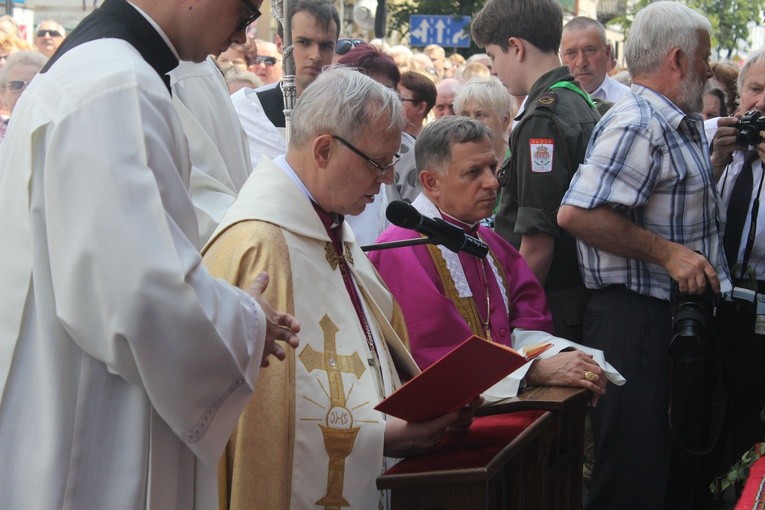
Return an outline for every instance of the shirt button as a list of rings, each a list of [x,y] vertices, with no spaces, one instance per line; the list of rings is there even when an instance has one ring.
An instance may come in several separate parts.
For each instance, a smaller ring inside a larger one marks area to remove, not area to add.
[[[505,336],[507,332],[506,329],[502,328],[500,331],[500,335],[503,336]]]
[[[490,307],[490,311],[493,312],[495,311],[496,307],[496,305],[492,304]]]

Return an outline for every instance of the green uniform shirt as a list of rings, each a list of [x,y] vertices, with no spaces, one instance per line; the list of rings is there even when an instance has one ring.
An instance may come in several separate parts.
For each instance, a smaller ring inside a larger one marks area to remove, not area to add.
[[[545,285],[546,289],[564,288],[582,285],[578,267],[575,239],[557,225],[556,216],[561,201],[579,164],[583,161],[591,133],[600,116],[587,100],[575,91],[565,88],[550,89],[557,82],[574,80],[567,67],[560,67],[541,76],[530,90],[524,112],[515,119],[518,123],[511,133],[510,146],[512,156],[501,177],[502,189],[499,209],[496,216],[496,231],[518,249],[523,234],[545,233],[555,238],[555,248],[551,267]]]

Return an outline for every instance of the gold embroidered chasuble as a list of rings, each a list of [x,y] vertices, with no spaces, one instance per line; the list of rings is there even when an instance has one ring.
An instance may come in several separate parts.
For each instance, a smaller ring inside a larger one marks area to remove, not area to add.
[[[392,359],[393,355],[413,371],[417,370],[406,349],[406,329],[400,310],[346,226],[343,237],[349,265],[375,340],[380,365],[376,367],[364,333],[346,290],[339,267],[326,255],[330,240],[312,205],[281,168],[264,158],[245,186],[204,251],[204,262],[212,273],[244,289],[264,269],[271,277],[264,297],[277,309],[293,313],[301,323],[300,344],[283,362],[273,361],[259,376],[254,394],[242,416],[220,465],[220,507],[240,509],[380,508],[382,500],[374,481],[383,470],[384,416],[373,409],[377,402],[400,384]]]

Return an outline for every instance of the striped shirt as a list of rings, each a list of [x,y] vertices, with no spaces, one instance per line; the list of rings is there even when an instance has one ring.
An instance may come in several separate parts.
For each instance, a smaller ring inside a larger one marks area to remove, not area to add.
[[[587,150],[585,160],[576,173],[561,204],[588,209],[609,205],[637,225],[667,239],[704,254],[716,269],[723,291],[730,290],[731,286],[722,246],[722,229],[724,214],[715,185],[701,118],[697,116],[688,116],[662,95],[646,87],[633,85],[630,93],[615,104],[596,127]],[[669,299],[670,279],[664,268],[658,265],[615,255],[577,240],[579,264],[587,288],[603,288],[609,285],[623,285],[637,293],[662,299]]]

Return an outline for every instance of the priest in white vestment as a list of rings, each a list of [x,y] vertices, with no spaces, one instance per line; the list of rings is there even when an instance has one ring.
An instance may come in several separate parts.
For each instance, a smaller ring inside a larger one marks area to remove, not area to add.
[[[294,509],[329,508],[376,509],[386,505],[385,496],[376,490],[375,480],[385,470],[385,457],[400,457],[428,450],[456,420],[470,418],[453,413],[422,424],[407,423],[374,410],[375,404],[400,385],[395,365],[410,375],[418,371],[406,348],[406,333],[400,309],[360,248],[343,215],[361,212],[393,177],[391,162],[399,147],[404,120],[398,95],[366,76],[347,68],[328,69],[303,93],[292,114],[294,122],[287,154],[272,161],[265,158],[255,169],[204,251],[204,260],[212,272],[244,288],[260,271],[267,270],[276,282],[263,295],[278,308],[293,312],[301,324],[301,343],[286,361],[263,372],[222,463],[221,487],[227,496],[224,506],[233,509]]]
[[[190,177],[190,191],[197,216],[200,243],[206,242],[236,197],[252,169],[246,136],[235,111],[223,75],[211,57],[200,63],[182,61],[170,74],[173,101],[189,144],[192,167]]]
[[[297,344],[295,318],[275,311],[259,296],[267,281],[263,277],[245,292],[212,278],[201,263],[196,217],[188,193],[190,165],[188,144],[171,98],[168,74],[182,59],[199,61],[233,41],[243,41],[245,24],[257,17],[256,0],[246,7],[240,0],[199,0],[188,6],[172,0],[106,0],[68,38],[20,99],[0,154],[0,224],[4,245],[0,266],[0,484],[0,507],[16,509],[171,509],[214,508],[217,502],[215,467],[240,414],[251,395],[261,366],[269,355],[285,356],[276,338]],[[203,23],[205,36],[185,37]]]

